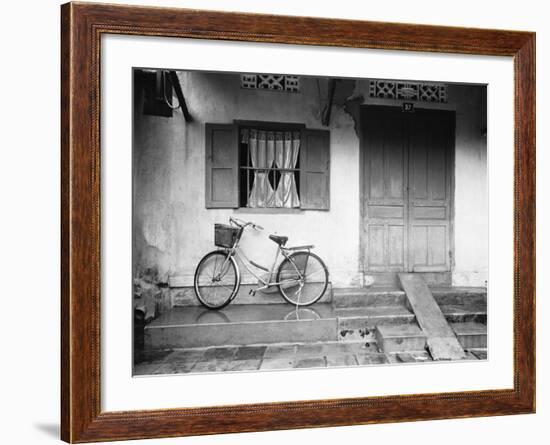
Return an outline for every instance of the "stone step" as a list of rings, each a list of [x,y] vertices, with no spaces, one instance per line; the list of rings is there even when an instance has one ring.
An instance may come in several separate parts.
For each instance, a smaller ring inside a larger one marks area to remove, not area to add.
[[[399,287],[400,283],[398,276],[398,272],[373,272],[365,274],[365,279],[373,285],[376,286],[392,286]],[[416,272],[415,274],[419,276],[430,286],[450,286],[452,282],[452,274],[449,272]]]
[[[373,287],[369,288],[334,288],[332,300],[335,308],[350,308],[374,306],[389,306],[404,305],[406,301],[405,293],[400,289],[393,287]]]
[[[333,305],[337,308],[347,308],[375,306],[407,305],[406,293],[398,287],[390,287],[374,286],[366,288],[334,288],[332,297]],[[476,305],[480,307],[486,306],[487,293],[485,288],[473,287],[430,287],[433,296],[439,306],[446,305],[453,306],[462,305]]]
[[[475,304],[486,307],[487,301],[487,289],[482,287],[429,287],[436,301],[440,306],[445,305],[456,305]]]
[[[397,306],[376,306],[352,308],[335,308],[334,312],[338,319],[338,339],[342,341],[354,341],[375,342],[375,328],[379,325],[390,325],[414,323],[416,318],[413,313],[404,306]]]
[[[426,344],[426,337],[420,328],[415,324],[404,324],[400,325],[380,325],[376,327],[375,334],[379,350],[385,353],[390,353],[410,351],[421,351],[425,350]]]
[[[468,359],[477,360],[487,360],[487,348],[471,348],[466,351]]]
[[[385,327],[381,330],[392,337],[388,344],[400,343],[393,333],[407,334],[407,328],[416,329],[416,317],[405,305],[369,306],[350,308],[334,307],[330,304],[317,304],[296,310],[292,305],[231,305],[219,311],[214,311],[201,307],[178,307],[170,310],[144,327],[144,348],[149,349],[186,348],[232,345],[246,345],[280,343],[311,343],[323,341],[358,342],[374,344],[378,341],[377,328]],[[464,348],[481,348],[486,346],[486,328],[483,322],[486,312],[484,305],[474,305],[463,306],[449,305],[442,306],[442,310],[449,321]],[[418,347],[418,337],[405,343],[405,348]]]
[[[487,328],[486,324],[474,322],[466,322],[462,323],[451,323],[451,326],[455,333],[461,345],[465,349],[487,348]]]
[[[417,362],[425,363],[433,360],[428,351],[412,351],[410,352],[396,352],[387,354],[390,363],[419,363]]]
[[[250,293],[259,287],[257,284],[249,284],[242,283],[239,288],[238,294],[230,305],[266,305],[277,304],[288,305],[288,303],[282,296],[278,290],[267,292],[258,291],[254,294]],[[197,298],[193,287],[188,286],[186,287],[170,287],[170,295],[173,307],[180,307],[195,306],[202,307]],[[330,303],[332,300],[332,286],[330,282],[325,293],[318,303]]]
[[[374,330],[380,323],[389,325],[413,323],[415,319],[413,314],[404,306],[363,307],[359,308],[334,308],[329,304],[320,304],[298,309],[288,304],[284,305],[230,305],[219,312],[200,307],[176,307],[151,322],[144,328],[144,341],[146,349],[205,347],[227,345],[244,345],[268,343],[336,341],[372,343],[376,342]]]
[[[173,308],[144,327],[144,349],[194,348],[198,347],[263,344],[333,341],[337,341],[337,319],[330,304],[320,304],[298,309],[288,305],[231,305],[219,311],[215,311],[200,307]]]
[[[487,320],[487,309],[486,304],[481,304],[473,302],[475,303],[467,303],[458,305],[447,304],[439,306],[441,310],[448,322],[453,323],[475,322],[477,323],[486,324]]]

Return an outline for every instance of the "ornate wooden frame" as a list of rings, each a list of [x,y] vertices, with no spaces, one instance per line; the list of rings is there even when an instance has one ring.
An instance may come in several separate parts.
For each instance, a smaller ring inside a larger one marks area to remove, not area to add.
[[[61,247],[61,353],[61,437],[67,442],[84,442],[329,426],[527,413],[535,412],[535,33],[312,18],[94,4],[67,3],[61,7],[61,149],[62,242]],[[513,56],[515,73],[514,305],[514,388],[509,390],[499,390],[323,400],[200,408],[121,412],[102,412],[100,405],[100,149],[99,139],[101,35],[105,33],[317,45],[507,56]]]

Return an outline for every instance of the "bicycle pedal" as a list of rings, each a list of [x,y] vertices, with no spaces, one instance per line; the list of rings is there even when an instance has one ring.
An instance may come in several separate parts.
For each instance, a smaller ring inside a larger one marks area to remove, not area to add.
[[[252,288],[249,292],[249,295],[253,297],[256,295],[256,291],[253,289]]]

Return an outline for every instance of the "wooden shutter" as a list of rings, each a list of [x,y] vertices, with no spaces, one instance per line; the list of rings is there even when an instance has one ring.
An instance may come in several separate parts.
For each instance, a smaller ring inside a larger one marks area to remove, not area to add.
[[[206,161],[206,175],[205,200],[206,208],[237,208],[239,204],[238,176],[239,172],[238,157],[238,134],[237,127],[231,124],[205,124],[205,133],[206,147],[205,153]]]
[[[302,209],[323,210],[329,210],[330,206],[330,132],[326,130],[317,130],[305,129],[302,133],[302,142],[300,150],[300,197]]]

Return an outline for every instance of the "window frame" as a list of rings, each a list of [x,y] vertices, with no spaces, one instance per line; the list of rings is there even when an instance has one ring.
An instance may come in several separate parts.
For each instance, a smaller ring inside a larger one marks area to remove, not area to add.
[[[239,140],[240,140],[241,130],[245,128],[268,131],[300,131],[302,140],[306,129],[306,125],[302,123],[273,121],[245,120],[236,119],[232,122],[236,127]],[[237,193],[239,197],[239,207],[234,209],[240,213],[266,213],[270,214],[285,213],[301,213],[307,210],[303,209],[300,201],[300,207],[291,208],[281,207],[255,207],[241,206],[240,196],[241,192],[240,178],[237,184],[238,189]],[[241,161],[241,151],[239,148],[238,153],[238,166],[239,176],[242,168]],[[300,177],[302,173],[301,168],[297,169]]]
[[[205,194],[204,199],[206,209],[231,209],[235,211],[259,213],[263,211],[267,213],[297,213],[308,210],[330,211],[331,135],[331,129],[307,128],[305,124],[241,120],[237,120],[226,123],[218,123],[204,122],[205,148]],[[265,131],[282,130],[300,132],[302,141],[299,157],[299,173],[296,177],[300,195],[300,207],[241,207],[241,188],[240,161],[243,151],[239,131],[241,125],[254,129],[260,128]]]

